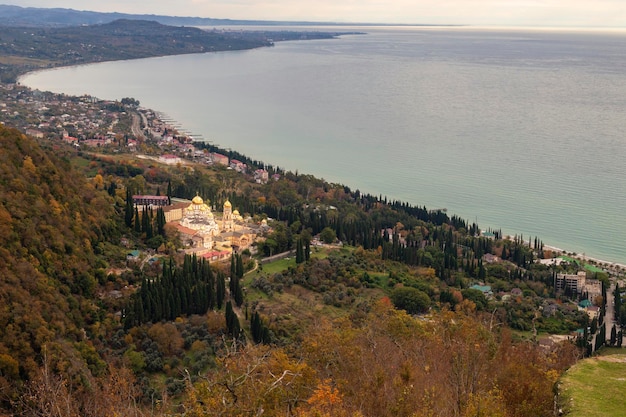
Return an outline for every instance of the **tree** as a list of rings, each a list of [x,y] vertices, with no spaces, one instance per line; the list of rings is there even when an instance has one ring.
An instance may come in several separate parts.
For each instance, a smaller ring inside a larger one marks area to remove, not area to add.
[[[304,262],[304,250],[302,244],[302,239],[298,238],[296,242],[296,263],[299,264],[303,262]]]
[[[236,314],[233,309],[231,301],[226,302],[226,308],[225,312],[227,328],[229,334],[236,338],[239,337],[240,329],[240,325],[239,320]]]
[[[426,313],[430,307],[431,303],[430,297],[424,292],[415,288],[409,287],[399,287],[394,290],[391,295],[391,298],[396,308],[402,309],[411,314]]]
[[[320,233],[320,238],[324,243],[329,244],[333,243],[336,239],[336,234],[334,230],[333,229],[329,227],[325,227]]]
[[[224,274],[220,271],[218,273],[216,285],[216,301],[217,309],[221,311],[225,297],[226,290],[225,285],[225,279]]]
[[[617,332],[616,325],[614,324],[611,329],[610,340],[610,345],[613,346],[616,344],[617,338]]]
[[[470,288],[462,290],[463,299],[467,299],[473,302],[478,310],[482,310],[486,308],[487,304],[487,300],[483,292],[477,289]]]
[[[305,261],[309,261],[310,259],[310,251],[311,253],[310,245],[310,241],[309,239],[305,239],[305,250],[304,254],[305,258]]]
[[[131,192],[129,188],[127,188],[126,198],[125,217],[125,222],[126,226],[130,228],[133,224],[133,220],[135,215],[135,210],[134,206]]]

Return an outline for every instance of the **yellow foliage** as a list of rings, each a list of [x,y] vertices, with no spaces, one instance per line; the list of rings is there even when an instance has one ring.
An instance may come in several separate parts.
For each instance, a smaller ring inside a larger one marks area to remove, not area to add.
[[[324,381],[320,382],[309,399],[307,401],[308,404],[322,408],[328,408],[341,403],[342,398],[339,392],[336,388],[332,386],[332,381],[329,379],[325,379]]]
[[[30,156],[26,156],[23,161],[23,168],[30,174],[35,175],[36,173],[36,167],[33,162],[31,157]]]
[[[505,401],[500,390],[495,389],[482,393],[470,394],[466,405],[462,413],[462,417],[474,417],[478,416],[485,417],[507,417],[507,411]]]

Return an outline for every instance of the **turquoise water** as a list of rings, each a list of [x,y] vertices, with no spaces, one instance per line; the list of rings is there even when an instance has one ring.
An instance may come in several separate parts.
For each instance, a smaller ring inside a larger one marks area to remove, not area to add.
[[[226,148],[233,148],[256,159],[302,173],[308,173],[367,192],[433,208],[444,208],[482,226],[501,228],[504,233],[539,237],[547,244],[613,262],[626,263],[626,223],[624,214],[626,205],[626,34],[614,33],[466,29],[367,28],[368,34],[345,36],[341,39],[279,43],[275,47],[249,51],[168,57],[92,65],[41,72],[27,76],[21,82],[34,88],[72,94],[90,94],[106,99],[137,98],[142,105],[166,113],[190,131]]]

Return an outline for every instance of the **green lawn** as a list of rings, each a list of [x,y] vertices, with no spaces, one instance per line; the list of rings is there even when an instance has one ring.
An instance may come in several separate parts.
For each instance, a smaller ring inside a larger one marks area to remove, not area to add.
[[[620,417],[625,415],[626,411],[626,354],[616,354],[612,355],[590,358],[581,361],[568,370],[561,380],[560,387],[561,404],[569,417]]]
[[[287,270],[291,266],[295,266],[296,264],[295,257],[292,257],[279,260],[264,264],[262,264],[262,272],[269,275]]]

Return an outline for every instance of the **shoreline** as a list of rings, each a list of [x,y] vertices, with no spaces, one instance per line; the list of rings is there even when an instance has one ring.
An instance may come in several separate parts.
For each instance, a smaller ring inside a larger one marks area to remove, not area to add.
[[[559,256],[567,256],[602,269],[613,275],[622,276],[626,273],[626,263],[614,261],[609,261],[596,256],[586,256],[584,252],[582,253],[573,252],[563,248],[543,243],[544,250],[549,250],[554,252]],[[224,149],[217,144],[213,144],[212,141],[204,139],[201,135],[195,134],[185,128],[184,125],[173,118],[164,111],[157,110],[150,108],[143,108],[143,110],[153,113],[155,119],[177,132],[191,139],[193,143],[200,143],[207,145],[214,146],[221,150],[226,151],[229,149]],[[21,88],[26,88],[32,92],[36,90],[27,85],[21,84]],[[505,235],[504,239],[512,239],[512,235]],[[254,161],[254,158],[247,155],[241,155]],[[63,93],[55,93],[53,94],[66,95]],[[267,161],[258,161],[265,164]],[[70,97],[79,97],[77,96],[67,95]],[[107,101],[98,98],[98,100]],[[349,187],[349,184],[344,184]]]
[[[616,274],[617,275],[626,273],[626,264],[615,262],[608,261],[586,255],[568,251],[564,249],[544,244],[543,246],[544,250],[548,250],[559,253],[558,257],[559,256],[567,256],[580,261],[587,264],[593,265],[607,270],[612,274]]]
[[[626,274],[626,263],[617,262],[604,260],[600,258],[592,256],[586,256],[583,251],[582,254],[558,247],[543,243],[544,250],[549,250],[554,252],[558,252],[558,256],[567,256],[580,261],[584,264],[589,264],[605,270],[611,275],[617,276]],[[183,125],[162,111],[151,109],[147,109],[154,113],[158,119],[165,122],[177,130],[192,138],[193,142],[197,142],[205,144],[209,144],[221,150],[228,151],[217,144],[211,144],[210,141],[202,140],[197,140],[184,129]],[[503,239],[512,239],[513,236],[507,235]],[[254,159],[253,157],[241,154],[247,158]],[[266,161],[258,161],[266,164]],[[167,119],[162,118],[166,115]],[[349,184],[343,184],[349,187]],[[442,210],[447,211],[447,209]]]
[[[593,263],[613,269],[625,268],[626,264],[623,259],[620,261],[610,261],[606,259],[617,259],[621,257],[616,257],[605,255],[586,256],[585,245],[581,245],[577,240],[574,240],[576,248],[575,250],[562,249],[569,247],[568,240],[559,235],[555,235],[556,237],[557,245],[546,245],[545,247],[553,248],[554,250],[564,254],[572,254],[576,253],[576,258],[586,262]],[[196,134],[191,133],[190,135],[193,136],[194,140],[216,146],[221,147],[215,140],[208,140]],[[184,134],[190,133],[186,130],[185,130],[182,124],[178,123],[170,117],[168,117],[168,124],[176,125],[174,126]],[[262,158],[268,163],[271,163],[272,159],[267,157]],[[507,223],[499,222],[493,222],[499,225],[507,225]],[[353,185],[350,180],[344,182],[349,185]],[[415,201],[414,205],[423,205],[420,203]],[[232,146],[233,150],[239,147],[236,145]],[[320,179],[326,177],[325,175],[320,175]],[[400,201],[408,201],[405,197]],[[522,229],[516,226],[515,230],[520,230]],[[453,213],[456,211],[453,207],[452,211]],[[228,145],[223,148],[228,149]],[[494,227],[491,223],[489,227]],[[613,245],[618,242],[613,241]],[[528,235],[524,232],[524,236]],[[218,138],[217,141],[221,141]],[[464,218],[468,218],[466,215]]]

